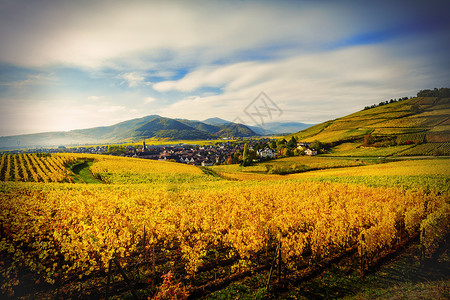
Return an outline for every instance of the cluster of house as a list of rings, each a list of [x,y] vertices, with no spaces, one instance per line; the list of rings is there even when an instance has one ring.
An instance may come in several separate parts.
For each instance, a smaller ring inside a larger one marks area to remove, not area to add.
[[[243,151],[244,145],[242,144],[226,144],[203,146],[190,145],[170,146],[164,146],[160,147],[154,146],[147,147],[144,142],[144,147],[141,149],[137,149],[131,157],[142,158],[166,161],[173,161],[192,165],[211,166],[215,164],[221,164],[225,162],[228,157],[232,157],[236,151]]]
[[[310,148],[311,144],[309,143],[305,143],[301,142],[297,144],[297,149],[302,150],[304,150],[304,153],[309,156],[314,156],[318,154],[317,150],[313,148]]]
[[[215,145],[204,146],[192,145],[164,146],[146,146],[144,141],[143,147],[135,150],[129,156],[136,158],[141,158],[165,161],[173,161],[192,165],[211,166],[215,164],[223,164],[229,157],[233,157],[234,153],[238,151],[243,152],[244,147],[243,143],[238,144],[226,143]],[[256,156],[259,158],[274,158],[278,155],[277,151],[268,147],[256,151]],[[304,151],[306,155],[312,156],[317,155],[317,150],[310,148],[310,143],[298,143],[298,148]],[[252,149],[251,143],[248,148]]]
[[[87,153],[96,154],[100,154],[104,153],[108,151],[108,146],[92,146],[90,147],[80,147],[72,149],[71,150],[72,153]]]
[[[234,153],[238,151],[243,152],[244,148],[244,143],[234,143],[226,142],[213,145],[203,146],[183,144],[177,145],[155,146],[147,146],[144,141],[143,146],[137,147],[129,145],[125,147],[127,153],[122,155],[139,158],[168,161],[173,161],[181,163],[203,166],[211,166],[215,164],[223,164],[229,157],[233,157]],[[50,149],[56,152],[89,153],[96,154],[100,154],[108,152],[108,146],[93,146],[89,147],[81,147],[69,149],[62,147],[55,149]],[[257,158],[274,158],[278,155],[277,151],[268,147],[256,151]],[[301,143],[297,144],[298,149],[302,151],[307,155],[312,156],[317,155],[317,150],[310,148],[310,143]],[[256,141],[248,141],[249,148],[252,149],[256,145]],[[258,141],[267,144],[268,139]],[[43,149],[39,149],[41,153]]]
[[[312,156],[314,156],[318,154],[317,150],[313,148],[310,148],[310,143],[305,143],[301,142],[297,144],[297,149],[301,151],[304,151],[305,155]],[[257,156],[263,158],[269,157],[272,158],[276,157],[277,153],[275,150],[267,147],[265,149],[259,150],[257,152]]]

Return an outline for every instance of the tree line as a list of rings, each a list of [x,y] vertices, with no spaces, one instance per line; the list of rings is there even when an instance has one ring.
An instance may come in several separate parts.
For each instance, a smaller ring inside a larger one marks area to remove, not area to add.
[[[445,98],[449,98],[450,96],[450,88],[434,88],[433,90],[429,89],[420,90],[417,94],[417,97],[437,97],[438,99]],[[372,106],[365,106],[364,110],[365,110],[388,104],[406,100],[413,98],[411,97],[403,97],[401,98],[396,99],[392,99],[385,101],[381,101],[380,103],[371,105]]]

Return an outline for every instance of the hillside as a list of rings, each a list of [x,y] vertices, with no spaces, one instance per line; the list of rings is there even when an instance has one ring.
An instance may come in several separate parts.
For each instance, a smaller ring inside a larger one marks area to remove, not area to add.
[[[122,122],[109,126],[104,126],[86,129],[56,132],[50,132],[2,137],[0,137],[0,149],[12,149],[17,148],[55,146],[61,145],[106,143],[113,142],[119,142],[129,138],[132,131],[136,128],[160,116],[156,115],[150,115],[143,117]]]
[[[240,124],[229,122],[223,120],[223,123],[217,122],[214,124],[210,124],[202,122],[183,119],[179,119],[180,122],[201,131],[208,132],[208,133],[222,137],[246,137],[253,136],[261,134],[253,130],[248,126]],[[214,118],[214,120],[222,120],[218,118]]]
[[[231,122],[220,118],[214,117],[216,118],[209,118],[202,121],[202,123],[208,124],[211,125],[222,125],[231,123]]]
[[[130,142],[147,138],[161,138],[175,140],[198,140],[213,139],[228,136],[239,137],[256,136],[257,134],[246,126],[241,124],[229,123],[218,125],[210,125],[198,121],[184,120],[178,120],[161,117],[157,115],[152,115],[144,117],[125,121],[114,125],[60,132],[51,132],[23,135],[0,137],[0,149],[34,148],[39,147],[45,147],[65,145],[110,143],[115,143]]]
[[[141,139],[154,137],[157,138],[167,138],[176,140],[179,139],[193,140],[210,139],[217,137],[205,131],[201,131],[176,120],[168,118],[159,117],[159,118],[154,119],[143,125],[137,128],[130,134],[133,138],[137,138]]]
[[[263,126],[263,128],[269,132],[277,134],[284,134],[294,132],[308,128],[314,125],[315,124],[308,124],[297,122],[266,122]]]
[[[334,146],[331,153],[352,156],[352,154],[373,156],[404,155],[429,155],[438,149],[437,154],[441,152],[447,153],[449,149],[450,135],[450,98],[424,97],[417,97],[410,99],[387,104],[363,110],[338,119],[328,121],[314,126],[294,134],[301,141],[309,142],[318,141]],[[363,137],[370,134],[375,138],[374,143],[362,150]]]
[[[284,134],[296,132],[307,128],[313,126],[313,124],[308,124],[297,122],[265,122],[262,126],[250,125],[245,125],[250,129],[259,135],[265,135]],[[211,118],[204,120],[200,123],[218,126],[232,124],[232,122],[219,118]]]

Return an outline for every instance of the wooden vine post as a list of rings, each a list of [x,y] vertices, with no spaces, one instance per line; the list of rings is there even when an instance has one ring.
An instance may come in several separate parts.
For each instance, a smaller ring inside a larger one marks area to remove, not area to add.
[[[425,228],[422,227],[420,231],[420,258],[421,262],[425,259],[426,249],[425,243],[426,241],[426,237]]]
[[[278,260],[279,264],[278,266],[279,272],[279,279],[280,281],[281,259],[281,241],[280,241],[276,249],[274,258],[273,259],[269,273],[269,275],[266,286],[266,290],[269,290],[270,283],[275,265],[278,257],[280,259]]]
[[[365,241],[365,237],[364,233],[361,233],[360,239],[359,242],[359,246],[360,262],[360,274],[363,275],[364,275],[365,270],[366,266],[366,252]]]
[[[106,299],[108,299],[109,287],[110,287],[112,270],[113,263],[114,263],[124,279],[132,293],[133,299],[137,300],[138,298],[131,283],[131,282],[125,272],[116,258],[111,258],[109,261],[108,271],[107,284],[105,296]]]

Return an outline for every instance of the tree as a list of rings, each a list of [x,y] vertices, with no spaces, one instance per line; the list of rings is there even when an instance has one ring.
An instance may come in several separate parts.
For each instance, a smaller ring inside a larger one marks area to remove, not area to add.
[[[291,156],[293,155],[292,151],[287,148],[282,148],[280,151],[280,155],[283,156]]]
[[[248,159],[249,155],[249,152],[248,145],[249,144],[245,143],[243,153],[243,158],[244,160]]]
[[[284,138],[279,140],[278,140],[276,144],[277,144],[277,147],[281,145],[285,145],[287,142]]]
[[[248,166],[252,164],[253,158],[254,157],[256,157],[256,155],[254,151],[249,149],[247,142],[244,146],[244,148],[242,158],[242,165],[244,166]]]
[[[277,144],[275,140],[272,140],[270,143],[269,147],[272,149],[276,149],[277,148]]]
[[[316,140],[312,142],[310,146],[319,152],[319,151],[323,149],[324,145],[320,141]]]
[[[108,151],[105,153],[115,155],[119,155],[127,153],[127,149],[123,146],[119,145],[112,145],[108,146]]]
[[[286,145],[287,148],[291,149],[295,149],[297,146],[297,141],[293,135],[292,137],[288,143]]]
[[[375,142],[375,138],[370,134],[368,134],[364,136],[364,139],[363,146],[367,146],[371,145]]]

